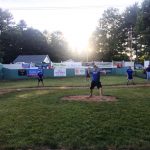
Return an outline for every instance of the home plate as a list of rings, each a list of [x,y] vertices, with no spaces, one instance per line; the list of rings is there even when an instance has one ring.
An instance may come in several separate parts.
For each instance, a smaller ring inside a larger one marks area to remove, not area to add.
[[[108,102],[111,101],[109,102],[116,101],[116,97],[114,96],[94,96],[90,97],[86,95],[78,95],[76,96],[67,96],[62,98],[62,100],[76,101],[80,101],[93,102],[100,102],[104,101]]]

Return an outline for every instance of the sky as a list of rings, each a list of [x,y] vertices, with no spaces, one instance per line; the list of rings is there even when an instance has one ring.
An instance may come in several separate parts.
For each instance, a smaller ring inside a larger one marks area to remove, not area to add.
[[[86,48],[88,44],[88,40],[93,31],[95,30],[99,19],[102,15],[103,11],[110,7],[114,7],[119,9],[122,12],[126,7],[131,5],[138,1],[139,5],[142,1],[143,0],[0,0],[0,8],[7,9],[13,14],[14,19],[16,23],[23,19],[27,23],[28,27],[32,27],[41,31],[47,30],[50,32],[56,31],[58,30],[63,32],[66,39],[69,43],[71,47],[80,51]]]

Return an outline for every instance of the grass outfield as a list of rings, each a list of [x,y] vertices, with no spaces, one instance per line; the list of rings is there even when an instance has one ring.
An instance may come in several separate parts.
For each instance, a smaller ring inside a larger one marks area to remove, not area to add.
[[[88,83],[85,79],[85,77],[72,77],[68,78],[48,78],[44,79],[44,82],[45,86],[89,86],[89,81]],[[7,88],[11,88],[28,87],[33,87],[37,86],[37,79],[30,79],[26,80],[16,80],[0,81],[0,89]],[[126,84],[126,76],[102,76],[101,79],[103,85],[109,85],[122,84]],[[135,77],[135,83],[147,83],[147,81],[146,80],[141,78]]]
[[[119,101],[113,102],[90,103],[84,102],[74,102],[62,101],[60,98],[67,95],[72,95],[89,94],[86,89],[66,90],[39,90],[19,92],[0,95],[0,149],[43,149],[50,148],[54,149],[59,148],[68,149],[101,150],[101,149],[116,150],[120,149],[121,150],[146,150],[150,149],[150,87],[140,88],[118,88],[104,87],[104,95],[112,95],[117,97]],[[93,94],[99,94],[96,89]]]

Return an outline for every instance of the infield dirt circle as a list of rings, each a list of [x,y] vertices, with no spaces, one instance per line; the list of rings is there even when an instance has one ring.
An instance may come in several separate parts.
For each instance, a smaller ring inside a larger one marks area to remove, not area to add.
[[[94,96],[90,97],[86,95],[79,95],[75,96],[67,96],[62,98],[62,100],[76,101],[80,101],[93,102],[109,102],[116,101],[116,97],[114,96]]]

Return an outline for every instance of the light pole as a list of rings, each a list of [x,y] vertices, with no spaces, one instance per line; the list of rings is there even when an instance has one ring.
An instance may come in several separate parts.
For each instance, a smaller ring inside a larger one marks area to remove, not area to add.
[[[133,43],[132,39],[133,41],[132,34],[132,25],[130,29],[128,32],[128,39],[130,51],[130,59],[132,62],[132,56],[133,58],[132,53],[132,41]]]

